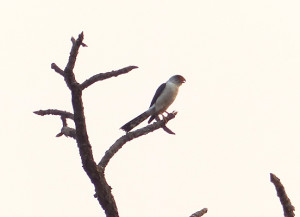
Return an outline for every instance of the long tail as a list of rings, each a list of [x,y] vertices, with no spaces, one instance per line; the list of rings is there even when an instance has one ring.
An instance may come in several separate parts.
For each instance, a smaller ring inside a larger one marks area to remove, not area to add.
[[[119,129],[125,130],[123,131],[128,132],[138,125],[145,120],[151,115],[151,111],[149,110],[146,111],[135,118],[124,125]]]

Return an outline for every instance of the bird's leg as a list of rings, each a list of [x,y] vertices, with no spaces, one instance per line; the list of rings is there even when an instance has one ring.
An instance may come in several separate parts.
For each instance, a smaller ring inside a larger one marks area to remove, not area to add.
[[[167,122],[166,117],[162,114],[165,113],[168,115],[171,114],[169,112],[165,111],[161,114],[162,116],[164,121]]]
[[[164,113],[161,114],[164,121],[165,122],[167,122],[167,120],[165,116],[162,114]],[[168,115],[169,113],[165,111]]]

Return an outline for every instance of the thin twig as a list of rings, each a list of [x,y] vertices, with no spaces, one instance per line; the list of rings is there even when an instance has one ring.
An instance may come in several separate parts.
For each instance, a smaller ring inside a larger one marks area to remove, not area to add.
[[[55,72],[56,72],[64,77],[65,74],[63,70],[58,67],[55,63],[52,63],[51,66],[51,68],[55,70]]]
[[[200,217],[204,215],[206,212],[207,214],[208,209],[207,208],[203,208],[203,209],[191,215],[190,217]]]
[[[48,110],[44,110],[34,111],[33,113],[41,116],[48,115],[56,115],[60,116],[74,120],[74,115],[72,113],[65,111],[54,109],[46,109]]]
[[[167,117],[165,117],[165,120],[162,120],[137,130],[130,132],[123,136],[118,139],[105,153],[105,154],[99,163],[98,166],[105,170],[105,168],[111,159],[123,146],[123,145],[132,140],[139,137],[147,134],[165,126],[166,122],[164,122],[169,121],[174,118],[177,113],[173,112],[174,113],[169,113]]]
[[[98,81],[104,80],[112,77],[116,77],[120,75],[125,74],[129,72],[134,69],[139,68],[136,66],[130,66],[114,71],[104,73],[100,73],[93,76],[88,79],[81,84],[81,88],[82,90],[93,84]]]
[[[280,198],[280,202],[281,202],[283,208],[284,214],[285,217],[293,217],[295,216],[294,212],[295,208],[294,207],[291,203],[291,202],[286,193],[284,187],[281,183],[279,178],[277,178],[274,174],[270,173],[270,179],[272,183],[273,183],[275,187],[277,192],[277,196]]]

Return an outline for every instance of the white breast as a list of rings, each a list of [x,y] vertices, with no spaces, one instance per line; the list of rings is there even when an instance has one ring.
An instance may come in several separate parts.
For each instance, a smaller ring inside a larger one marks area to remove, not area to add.
[[[157,99],[155,103],[155,110],[157,114],[163,113],[163,112],[167,110],[167,109],[174,101],[177,95],[178,91],[178,86],[173,83],[167,81],[166,86],[162,93]]]

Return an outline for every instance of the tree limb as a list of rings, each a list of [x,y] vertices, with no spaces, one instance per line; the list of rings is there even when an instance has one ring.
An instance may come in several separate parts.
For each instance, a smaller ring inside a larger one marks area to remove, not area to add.
[[[65,111],[54,109],[46,109],[48,110],[44,110],[34,111],[33,113],[41,116],[48,115],[56,115],[60,116],[74,120],[74,115],[72,113]]]
[[[134,69],[139,68],[136,66],[129,66],[124,68],[123,68],[116,71],[107,72],[105,73],[100,73],[93,76],[88,79],[81,84],[81,88],[82,90],[93,84],[98,81],[104,80],[112,77],[116,77],[123,74],[127,73]]]
[[[91,145],[88,138],[84,113],[84,109],[82,99],[82,90],[79,83],[76,80],[73,71],[75,64],[79,48],[82,44],[82,42],[84,37],[83,32],[78,36],[78,38],[73,45],[70,53],[69,60],[64,70],[65,74],[65,80],[67,85],[70,89],[72,94],[72,102],[74,113],[74,120],[76,128],[76,139],[80,154],[84,170],[85,170],[91,181],[94,184],[97,197],[100,204],[108,217],[119,217],[118,212],[116,204],[113,196],[111,192],[111,187],[107,183],[105,179],[104,172],[98,170],[97,164],[95,162],[93,156]]]
[[[291,203],[291,202],[286,193],[284,187],[281,183],[279,178],[277,178],[274,174],[270,173],[270,179],[271,181],[274,185],[276,189],[277,193],[277,195],[279,198],[283,208],[284,214],[285,217],[293,217],[295,216],[294,212],[295,208],[294,207]]]
[[[176,117],[177,112],[172,112],[174,113],[169,113],[167,117],[165,117],[165,121],[161,120],[152,124],[137,130],[130,132],[123,136],[118,139],[105,153],[105,154],[101,160],[98,165],[101,169],[105,170],[105,168],[111,159],[123,146],[123,145],[132,140],[139,137],[147,134],[165,126],[165,123]]]
[[[56,72],[64,77],[65,75],[64,71],[58,67],[55,63],[52,63],[51,66],[51,68],[55,70],[55,72]]]
[[[174,134],[172,131],[165,126],[168,121],[175,118],[176,112],[171,113],[163,120],[157,122],[135,131],[128,133],[117,140],[106,153],[97,166],[93,156],[92,149],[88,136],[84,112],[84,108],[82,100],[82,91],[94,83],[106,79],[124,74],[138,67],[134,66],[129,66],[119,70],[95,75],[85,81],[81,84],[78,83],[76,79],[73,71],[80,46],[87,47],[83,42],[84,35],[81,33],[76,40],[72,36],[72,46],[67,64],[64,70],[60,69],[54,62],[50,66],[59,74],[63,76],[66,83],[71,92],[73,110],[73,114],[69,112],[53,109],[35,111],[34,113],[41,116],[48,115],[57,115],[61,116],[63,126],[60,133],[56,136],[61,136],[63,135],[74,138],[77,143],[83,167],[89,177],[95,188],[96,196],[107,217],[119,217],[119,216],[115,200],[111,192],[111,188],[106,181],[105,174],[105,168],[110,160],[124,144],[131,140],[147,134],[161,128],[169,133]],[[75,125],[75,129],[68,127],[67,122],[67,118],[74,120]]]
[[[95,187],[95,191],[99,202],[105,212],[107,217],[119,217],[118,212],[116,204],[113,196],[111,192],[111,187],[107,183],[105,178],[104,171],[99,170],[98,166],[94,160],[91,145],[88,138],[84,113],[84,109],[82,101],[82,90],[80,84],[76,80],[73,71],[80,46],[87,46],[82,42],[84,37],[83,32],[79,35],[77,41],[73,38],[71,39],[72,43],[72,46],[68,62],[64,70],[62,70],[54,63],[51,64],[51,68],[55,70],[59,74],[63,76],[67,85],[71,91],[74,114],[64,111],[52,109],[35,111],[34,113],[41,116],[46,115],[57,115],[61,116],[63,124],[62,130],[57,136],[65,135],[70,136],[76,140],[84,169]],[[74,120],[76,129],[69,128],[67,125],[66,118]]]
[[[207,208],[203,208],[203,209],[191,215],[190,217],[200,217],[204,215],[206,212],[207,214],[208,209]]]

